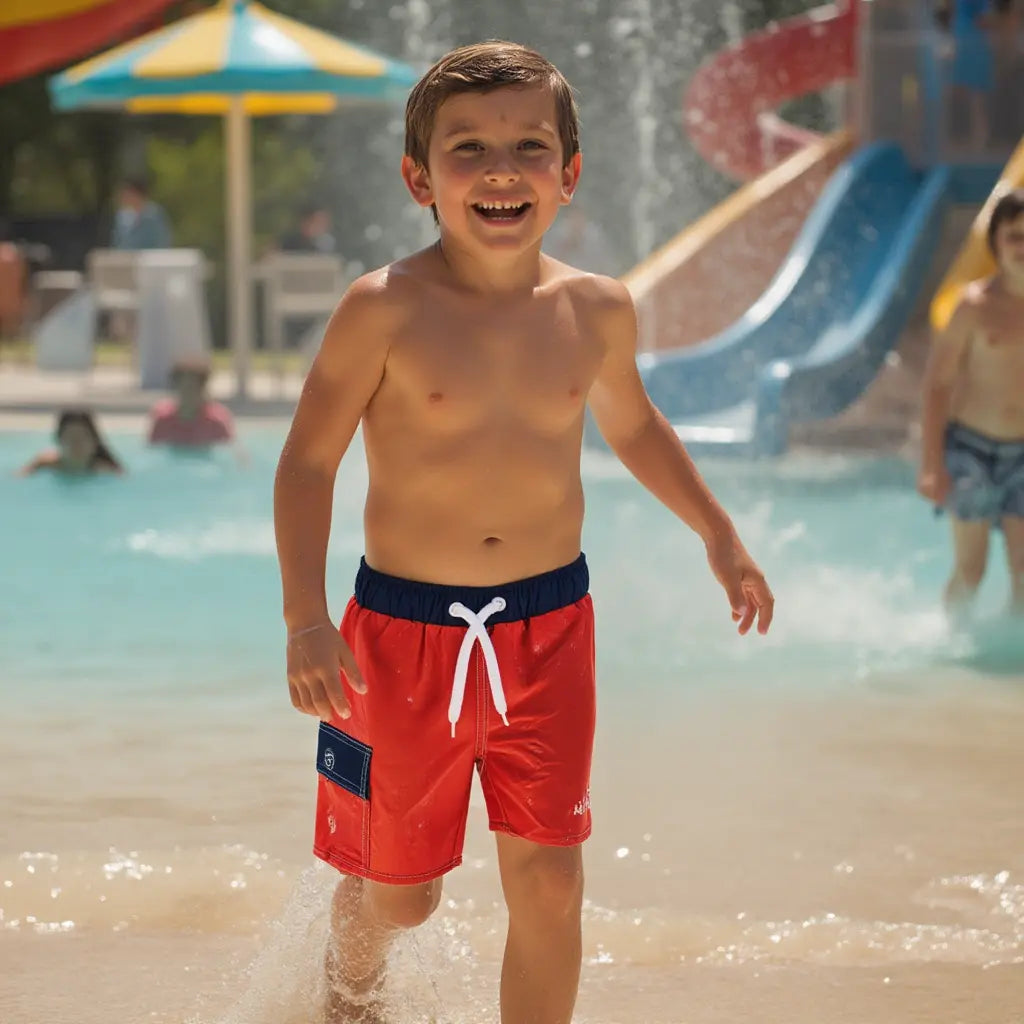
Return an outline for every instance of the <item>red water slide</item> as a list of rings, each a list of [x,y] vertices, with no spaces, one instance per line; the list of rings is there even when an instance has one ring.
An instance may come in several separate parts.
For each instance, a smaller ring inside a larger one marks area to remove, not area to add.
[[[175,0],[14,0],[9,4],[0,4],[0,85],[52,68],[59,67],[75,59],[112,44],[146,24]]]
[[[757,177],[817,136],[781,120],[774,112],[785,102],[817,91],[856,74],[857,11],[861,0],[840,0],[837,4],[820,7],[801,15],[775,23],[710,57],[696,72],[685,93],[683,104],[685,124],[696,149],[710,165],[735,179],[746,180]]]

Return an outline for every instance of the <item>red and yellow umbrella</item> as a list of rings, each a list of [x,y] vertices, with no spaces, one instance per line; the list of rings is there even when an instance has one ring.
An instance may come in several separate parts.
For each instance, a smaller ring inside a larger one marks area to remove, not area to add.
[[[174,0],[4,0],[0,7],[0,83],[9,82],[61,65],[109,44],[135,29],[148,24],[154,16],[171,4]]]

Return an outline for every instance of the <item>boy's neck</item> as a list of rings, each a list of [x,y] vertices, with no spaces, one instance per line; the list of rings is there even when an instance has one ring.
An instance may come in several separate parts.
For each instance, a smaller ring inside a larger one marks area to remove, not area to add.
[[[437,250],[454,282],[473,292],[482,293],[507,293],[532,289],[540,283],[542,270],[541,265],[540,243],[525,250],[517,252],[482,254],[467,250],[451,239],[442,235],[437,244]]]
[[[1024,300],[1024,277],[1018,276],[1011,276],[1004,271],[1000,271],[997,276],[999,287],[1007,294],[1016,299]]]

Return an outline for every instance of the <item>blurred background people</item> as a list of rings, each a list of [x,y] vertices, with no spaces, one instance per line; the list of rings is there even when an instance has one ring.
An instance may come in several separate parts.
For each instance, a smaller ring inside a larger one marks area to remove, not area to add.
[[[309,203],[300,208],[298,224],[291,230],[280,236],[277,243],[278,250],[284,252],[309,253],[337,253],[336,241],[332,231],[332,219],[330,211],[322,204]]]
[[[57,446],[40,453],[20,471],[22,475],[29,475],[45,470],[71,475],[82,475],[106,473],[123,474],[124,468],[101,436],[93,414],[86,409],[66,409],[59,414],[54,435]]]
[[[955,0],[951,14],[951,28],[955,50],[952,68],[952,83],[954,91],[965,97],[969,121],[967,144],[972,152],[978,152],[988,144],[990,134],[989,99],[995,84],[994,56],[991,35],[994,24],[991,0]]]
[[[223,404],[212,400],[206,395],[211,366],[203,359],[178,362],[171,371],[171,382],[175,395],[156,402],[150,414],[149,443],[192,448],[200,448],[233,441],[236,436],[232,414]]]
[[[169,221],[164,208],[150,198],[148,184],[142,177],[129,177],[123,182],[119,197],[119,203],[114,222],[111,241],[112,248],[124,250],[137,250],[172,247],[172,236]]]

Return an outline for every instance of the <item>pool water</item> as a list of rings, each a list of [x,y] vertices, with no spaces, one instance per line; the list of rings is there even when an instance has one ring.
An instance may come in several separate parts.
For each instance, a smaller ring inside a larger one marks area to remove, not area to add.
[[[892,459],[839,457],[793,460],[780,466],[708,465],[705,474],[765,571],[778,599],[778,619],[769,638],[738,642],[695,537],[647,494],[610,458],[588,455],[584,465],[588,505],[585,538],[599,618],[599,656],[608,687],[706,686],[756,673],[758,684],[826,687],[848,677],[851,663],[861,672],[993,654],[979,649],[974,637],[949,633],[936,601],[950,565],[948,529],[912,491],[912,466]],[[194,695],[211,700],[236,692],[261,693],[281,683],[282,631],[271,509],[272,475],[283,437],[276,430],[256,430],[246,438],[249,463],[241,466],[227,450],[199,456],[146,448],[129,435],[115,442],[130,471],[124,478],[0,477],[0,499],[6,536],[0,630],[9,700],[34,701],[42,685],[81,699]],[[342,611],[360,553],[365,469],[357,445],[339,471],[327,577],[333,610]],[[46,441],[41,434],[0,434],[0,466],[17,467]],[[998,544],[980,604],[985,618],[996,614],[1005,598],[1006,574]]]
[[[642,490],[610,456],[587,452],[583,463],[588,512],[585,538],[598,620],[599,718],[593,782],[594,836],[586,845],[585,972],[578,1024],[719,1024],[725,1020],[779,1020],[800,1024],[935,1020],[1006,1024],[1024,1002],[1024,812],[1016,782],[1024,772],[1024,629],[1002,615],[1009,585],[998,543],[973,625],[950,627],[937,601],[950,566],[948,524],[914,494],[912,465],[890,457],[793,455],[773,464],[701,463],[706,477],[765,571],[778,600],[771,634],[739,638],[696,538]],[[226,450],[199,456],[149,449],[131,432],[111,437],[129,472],[122,479],[11,475],[48,440],[42,433],[0,432],[0,518],[5,535],[0,634],[0,1015],[6,1024],[147,1020],[154,1024],[309,1024],[333,873],[311,864],[315,724],[288,703],[271,503],[272,478],[285,430],[270,424],[243,428],[244,464]],[[492,1022],[504,924],[493,848],[476,792],[464,866],[445,880],[446,903],[414,944],[398,951],[395,1024]],[[334,615],[343,610],[360,553],[365,469],[358,441],[338,472],[327,583]],[[61,987],[51,984],[56,956],[64,966]]]

